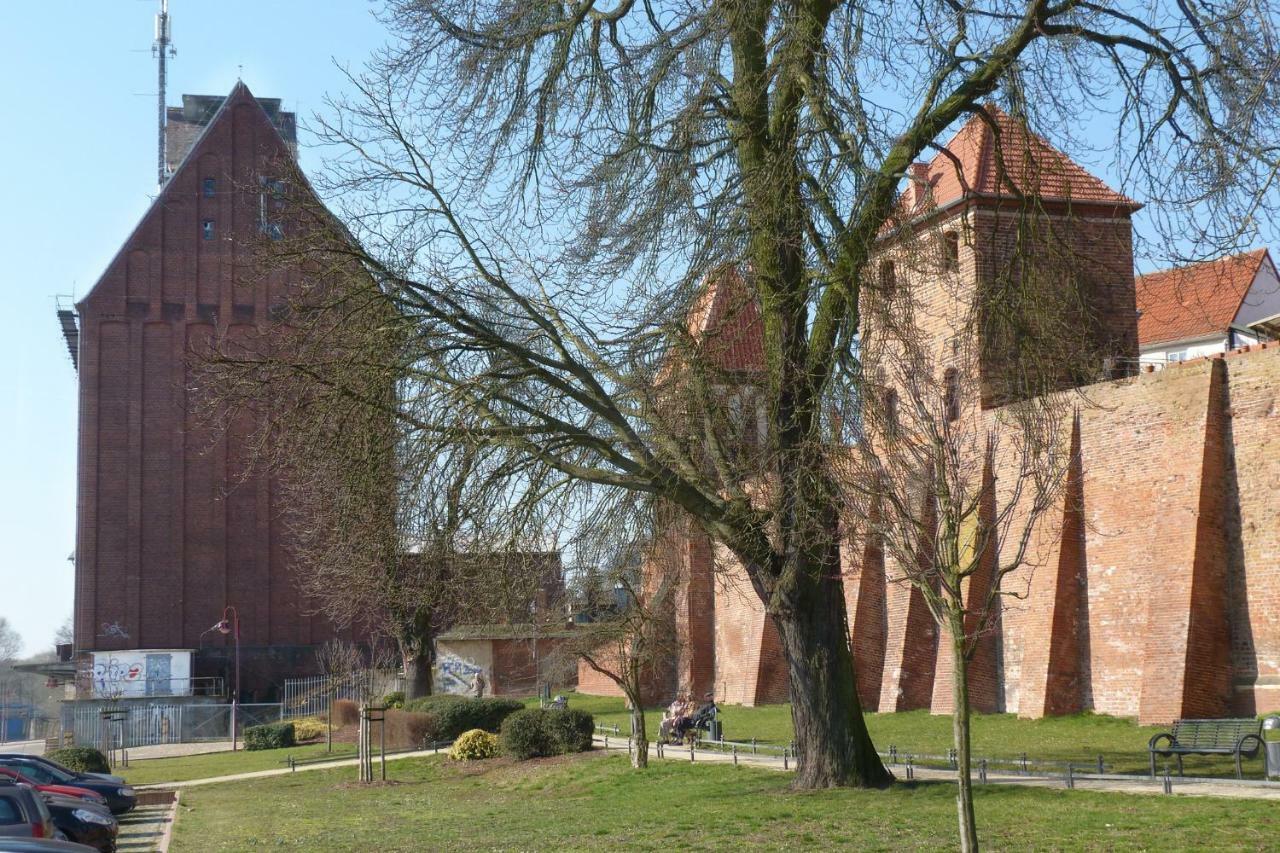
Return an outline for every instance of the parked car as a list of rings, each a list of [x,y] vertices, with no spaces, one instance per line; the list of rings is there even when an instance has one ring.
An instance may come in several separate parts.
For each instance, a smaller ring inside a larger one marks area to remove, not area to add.
[[[0,837],[0,853],[96,853],[95,849],[85,845],[63,840],[51,839],[36,839],[9,837]]]
[[[0,752],[0,758],[7,758],[12,757],[29,759],[64,773],[94,778],[117,783],[121,785],[125,784],[125,779],[117,775],[79,771],[67,767],[46,757],[38,755],[29,755],[21,753],[10,753]]]
[[[136,796],[132,788],[121,782],[108,781],[93,775],[60,769],[30,756],[0,755],[0,767],[11,769],[39,784],[67,785],[87,789],[103,795],[112,814],[122,814],[136,807]]]
[[[10,837],[44,839],[53,838],[56,832],[49,809],[41,796],[30,787],[8,781],[0,782],[0,850],[4,849],[4,841]]]
[[[53,784],[45,785],[40,784],[17,771],[8,768],[0,767],[0,781],[6,778],[12,781],[28,784],[40,792],[56,794],[72,797],[105,807],[106,800],[103,795],[85,788]]]
[[[105,807],[94,806],[78,799],[54,794],[41,794],[50,812],[53,824],[68,840],[89,846],[103,853],[115,853],[119,824]]]

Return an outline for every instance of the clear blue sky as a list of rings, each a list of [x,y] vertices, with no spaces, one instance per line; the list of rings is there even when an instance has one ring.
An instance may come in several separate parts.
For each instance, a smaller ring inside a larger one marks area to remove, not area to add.
[[[75,492],[76,379],[54,315],[56,294],[86,294],[143,213],[156,186],[156,66],[150,55],[156,0],[92,0],[88,2],[4,2],[4,22],[0,29],[0,81],[4,118],[0,126],[0,255],[4,260],[0,280],[7,317],[0,347],[0,613],[23,635],[28,653],[45,650],[72,607]],[[169,104],[179,104],[181,93],[226,94],[240,75],[258,96],[279,97],[302,118],[321,108],[324,94],[341,90],[343,81],[332,60],[356,66],[386,38],[366,0],[170,0],[177,59],[170,64]],[[316,164],[303,147],[303,167]]]

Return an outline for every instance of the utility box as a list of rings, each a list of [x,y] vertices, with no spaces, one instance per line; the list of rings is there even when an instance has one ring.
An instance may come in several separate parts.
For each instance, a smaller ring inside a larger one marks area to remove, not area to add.
[[[1262,726],[1262,737],[1264,745],[1267,779],[1280,779],[1280,715],[1271,715],[1264,719]]]

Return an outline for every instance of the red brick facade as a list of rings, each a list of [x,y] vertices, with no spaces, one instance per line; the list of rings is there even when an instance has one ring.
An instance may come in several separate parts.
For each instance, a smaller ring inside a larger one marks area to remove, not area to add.
[[[215,337],[249,337],[267,327],[269,307],[283,296],[289,273],[255,274],[250,253],[260,234],[260,181],[291,156],[289,145],[247,87],[238,83],[95,286],[78,306],[81,327],[75,638],[76,651],[224,646],[226,637],[201,635],[222,617],[224,605],[234,605],[240,614],[245,688],[262,695],[282,677],[315,668],[311,646],[333,637],[336,631],[319,617],[308,615],[295,580],[276,487],[267,476],[244,476],[250,420],[239,418],[226,431],[209,431],[198,414],[188,354]]]

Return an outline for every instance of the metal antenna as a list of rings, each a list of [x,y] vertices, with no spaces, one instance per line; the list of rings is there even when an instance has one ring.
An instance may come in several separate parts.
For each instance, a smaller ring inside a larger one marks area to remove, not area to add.
[[[163,185],[167,178],[166,157],[166,88],[167,60],[176,56],[176,51],[171,42],[171,26],[167,0],[160,0],[160,10],[155,19],[155,38],[151,54],[158,59],[158,184]]]

